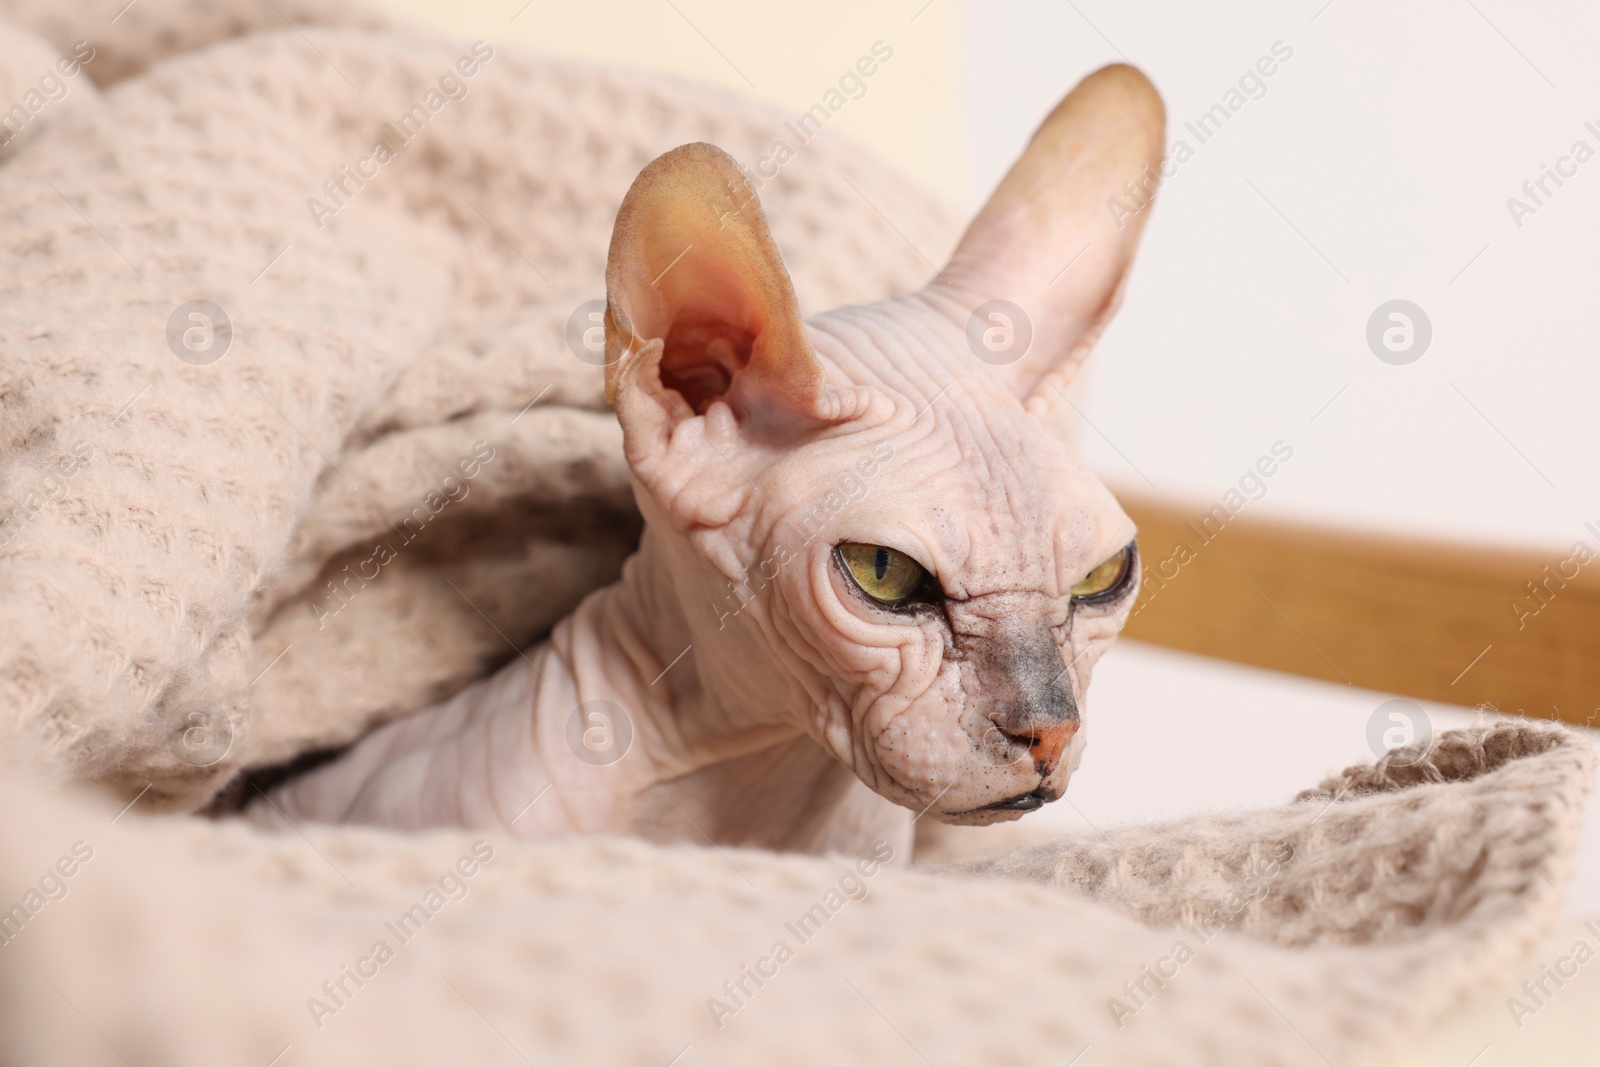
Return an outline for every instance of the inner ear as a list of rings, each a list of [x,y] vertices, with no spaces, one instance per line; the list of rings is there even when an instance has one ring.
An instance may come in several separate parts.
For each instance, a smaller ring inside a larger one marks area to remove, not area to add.
[[[663,386],[678,392],[697,415],[703,415],[712,402],[727,395],[737,374],[749,365],[755,338],[753,334],[718,318],[701,317],[689,320],[679,319],[673,323],[665,339],[659,374]]]
[[[723,399],[741,422],[773,423],[793,419],[835,421],[843,410],[824,384],[822,368],[810,346],[793,289],[754,192],[731,157],[709,144],[691,144],[672,150],[645,167],[625,197],[614,228],[607,269],[607,395],[627,423],[618,392],[642,387],[652,376],[637,371],[653,359],[661,387],[677,392],[694,414],[704,414],[715,401]]]

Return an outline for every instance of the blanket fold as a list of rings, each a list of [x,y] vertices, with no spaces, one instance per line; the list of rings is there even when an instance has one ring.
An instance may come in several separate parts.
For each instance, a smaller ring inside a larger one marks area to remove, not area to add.
[[[350,740],[374,724],[433,702],[539,638],[587,592],[613,579],[639,530],[615,423],[602,401],[601,359],[580,341],[602,284],[611,219],[633,176],[655,155],[686,140],[713,139],[746,158],[769,147],[782,115],[691,84],[368,27],[369,17],[323,4],[316,19],[260,20],[255,3],[191,6],[145,0],[112,24],[27,1],[0,5],[0,16],[38,31],[13,64],[22,85],[51,63],[39,40],[92,39],[96,51],[59,102],[47,102],[0,170],[0,339],[7,351],[0,430],[0,695],[7,731],[66,776],[114,783],[170,809],[199,809],[239,771]],[[954,227],[926,196],[849,146],[821,138],[761,192],[803,301],[815,308],[880,298],[913,287],[953,241]],[[197,715],[228,744],[188,753]],[[84,77],[118,55],[117,74],[100,93]],[[894,205],[893,225],[871,205]]]
[[[287,1048],[298,1063],[563,1062],[649,1065],[850,1062],[964,1062],[1004,1065],[1070,1060],[1086,1047],[1117,1065],[1367,1063],[1462,996],[1504,978],[1554,920],[1575,847],[1580,803],[1595,769],[1592,749],[1562,726],[1509,722],[1441,736],[1436,780],[1333,801],[1313,797],[1275,809],[1069,837],[937,875],[881,865],[879,856],[810,858],[599,839],[530,843],[451,832],[412,836],[320,827],[264,838],[237,822],[153,817],[11,781],[0,785],[0,883],[10,895],[0,922],[0,1033],[13,1062],[266,1063]]]

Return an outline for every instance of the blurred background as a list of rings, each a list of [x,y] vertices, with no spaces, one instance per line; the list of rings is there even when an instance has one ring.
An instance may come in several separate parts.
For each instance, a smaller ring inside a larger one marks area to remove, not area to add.
[[[820,134],[864,143],[968,215],[980,206],[1043,116],[1082,75],[1108,62],[1131,61],[1152,77],[1168,102],[1171,161],[1125,302],[1077,387],[1082,451],[1111,484],[1192,501],[1198,516],[1280,440],[1294,452],[1246,509],[1254,516],[1533,548],[1562,559],[1579,540],[1600,548],[1600,471],[1587,449],[1600,377],[1588,316],[1598,271],[1587,237],[1600,229],[1600,162],[1578,162],[1577,141],[1600,153],[1600,109],[1583,109],[1597,78],[1580,50],[1600,27],[1600,14],[1572,8],[1430,2],[1399,11],[1356,0],[1231,4],[1225,13],[1182,5],[921,0],[864,5],[836,0],[760,8],[717,0],[605,0],[580,6],[542,0],[388,0],[393,8],[434,29],[706,80],[802,114],[878,41],[894,55]],[[1378,359],[1368,342],[1368,322],[1380,305],[1399,299],[1416,305],[1432,338],[1393,363]]]
[[[447,32],[676,74],[770,101],[799,115],[879,40],[894,56],[823,132],[868,146],[967,214],[980,206],[1046,112],[1085,74],[1109,62],[1133,62],[1153,79],[1167,101],[1173,157],[1125,304],[1091,364],[1083,448],[1108,478],[1212,503],[1277,439],[1296,451],[1254,511],[1338,524],[1566,550],[1600,514],[1600,472],[1586,449],[1600,374],[1588,311],[1598,271],[1588,237],[1600,230],[1600,162],[1560,164],[1573,175],[1533,186],[1582,140],[1600,153],[1600,107],[1586,108],[1600,82],[1584,50],[1600,29],[1600,12],[1569,5],[1428,1],[1403,8],[1346,0],[1206,6],[1029,0],[815,0],[804,5],[742,5],[723,0],[532,0],[384,0],[415,21]],[[1365,340],[1369,316],[1392,299],[1413,301],[1432,324],[1432,342],[1411,364],[1377,360]],[[1236,109],[1201,123],[1216,104]]]
[[[819,0],[781,7],[720,0],[388,0],[388,6],[442,32],[673,73],[767,100],[799,116],[880,40],[894,55],[821,134],[863,143],[968,215],[981,204],[1047,111],[1086,73],[1116,60],[1139,65],[1167,99],[1171,159],[1124,304],[1077,388],[1079,445],[1110,484],[1193,502],[1198,516],[1280,440],[1294,450],[1248,513],[1351,528],[1525,547],[1563,559],[1579,541],[1600,550],[1600,467],[1592,457],[1600,374],[1592,309],[1600,271],[1592,244],[1600,224],[1600,77],[1588,53],[1600,36],[1600,10],[1571,4],[1430,0],[1404,5],[1342,0],[1207,5],[1044,0]],[[1367,726],[1390,695],[1281,675],[1123,641],[1100,665],[1085,713],[1092,744],[1070,792],[1047,818],[1093,827],[1281,802],[1327,773],[1373,756]],[[1509,1037],[1473,1063],[1580,1062],[1555,1051],[1559,1023],[1540,1016],[1540,1035]],[[1489,1015],[1478,1011],[1414,1061],[1461,1064],[1479,1052]],[[1375,311],[1396,299],[1410,302],[1411,345],[1382,359],[1368,334]],[[1600,832],[1593,817],[1570,911],[1600,916]],[[1473,709],[1423,703],[1436,730],[1472,722]],[[1577,995],[1556,1006],[1597,1037]]]

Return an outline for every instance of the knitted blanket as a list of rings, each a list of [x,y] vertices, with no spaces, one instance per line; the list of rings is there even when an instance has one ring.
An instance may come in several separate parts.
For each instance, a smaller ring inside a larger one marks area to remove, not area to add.
[[[907,871],[884,854],[818,859],[597,840],[548,843],[321,828],[265,837],[233,821],[189,818],[242,773],[347,742],[375,724],[438,700],[512,656],[618,570],[639,532],[616,425],[602,398],[601,357],[586,343],[615,208],[638,169],[667,147],[707,139],[745,160],[765,155],[785,116],[693,85],[464,43],[429,41],[344,4],[0,1],[0,745],[21,771],[0,787],[0,1045],[8,1063],[567,1062],[571,1063],[1067,1062],[1090,1046],[1115,1063],[1345,1063],[1374,1053],[1464,992],[1504,976],[1557,914],[1593,756],[1561,729],[1515,721],[1444,736],[1433,749],[1351,771],[1279,809],[1048,841],[938,870]],[[866,155],[819,138],[759,190],[805,308],[876,299],[919,284],[956,236],[947,213]]]

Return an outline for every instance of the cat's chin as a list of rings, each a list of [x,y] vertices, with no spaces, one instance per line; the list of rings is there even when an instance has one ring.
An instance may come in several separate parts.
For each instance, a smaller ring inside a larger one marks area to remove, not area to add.
[[[977,809],[972,811],[953,813],[931,813],[939,822],[951,825],[968,826],[983,826],[1018,820],[1029,812],[1022,810],[997,810]]]
[[[1059,798],[1063,792],[1049,790],[1041,787],[1030,792],[1021,794],[965,811],[936,813],[939,821],[955,825],[988,825],[1000,822],[1013,821]]]

